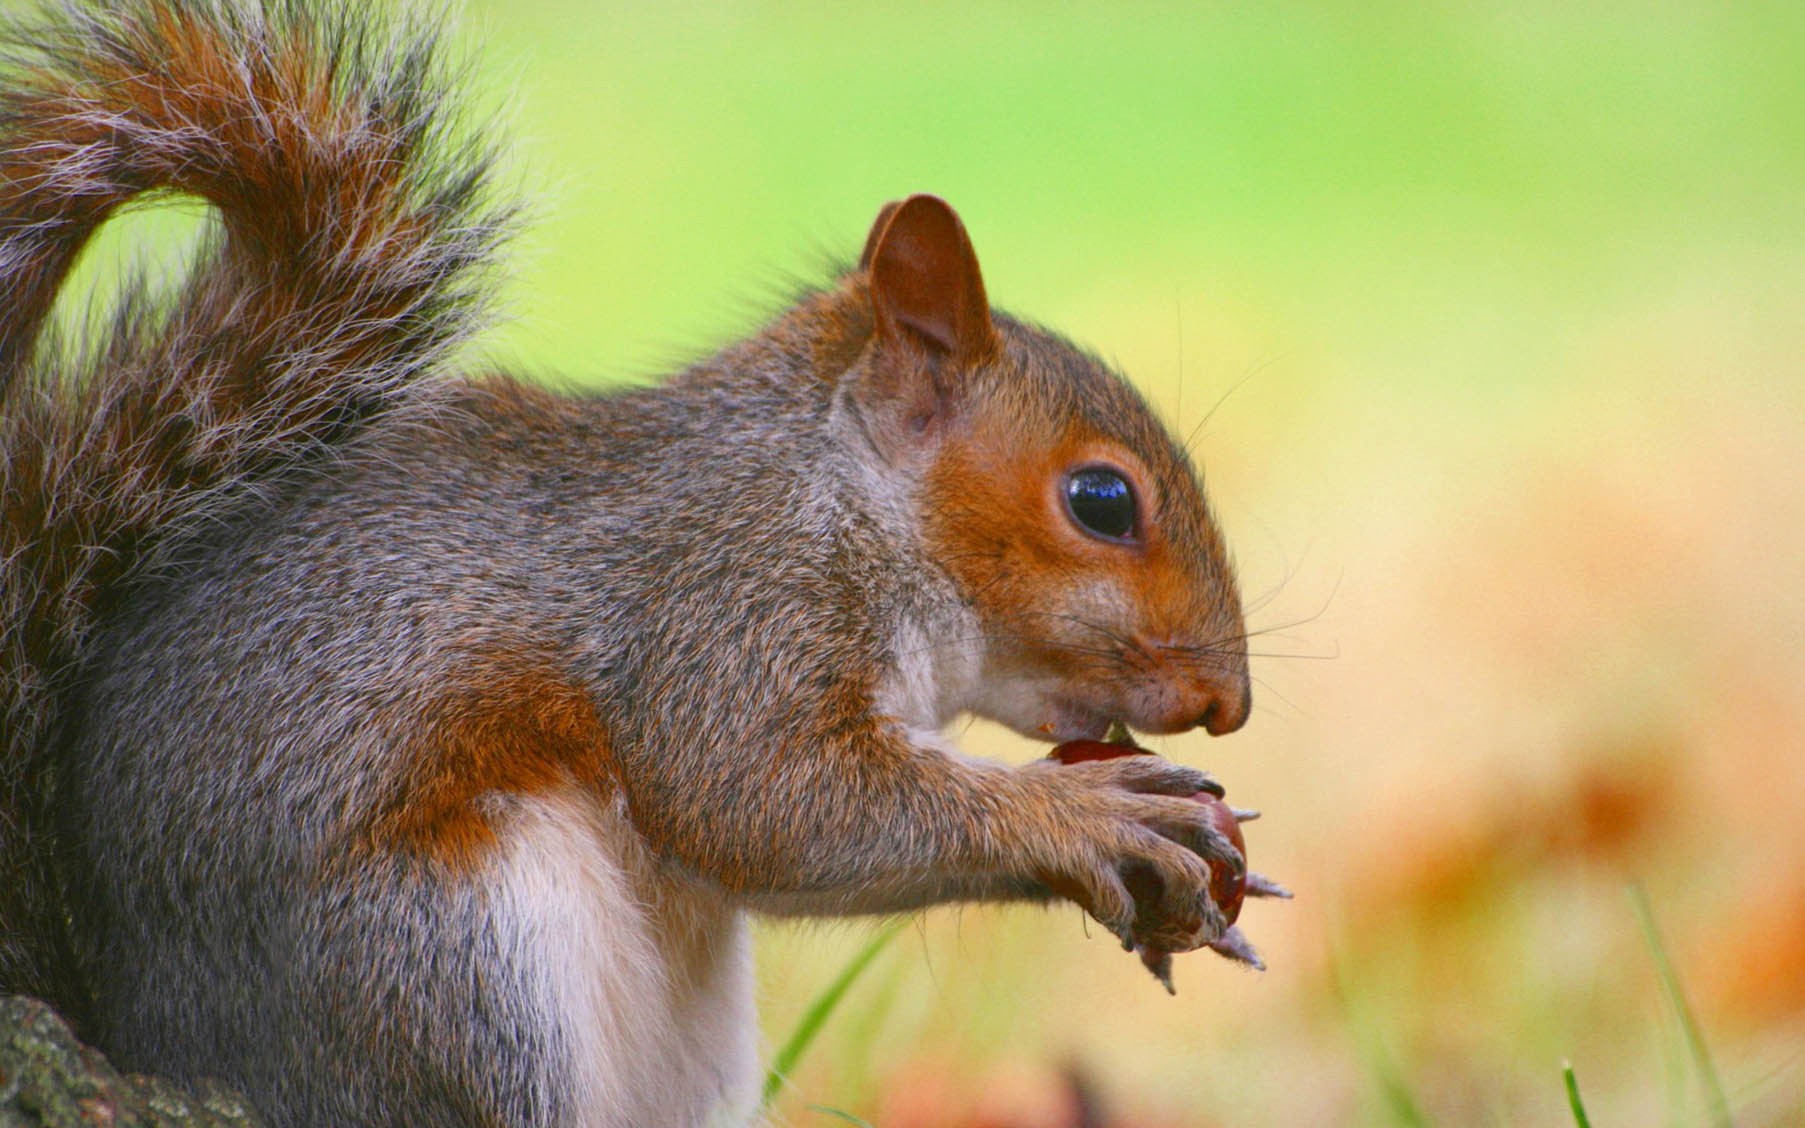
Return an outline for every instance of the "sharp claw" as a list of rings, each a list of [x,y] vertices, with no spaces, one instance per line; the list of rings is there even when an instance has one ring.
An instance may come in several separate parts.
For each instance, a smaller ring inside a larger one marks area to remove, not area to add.
[[[1258,873],[1249,872],[1246,876],[1246,896],[1267,897],[1282,899],[1292,899],[1293,895],[1286,887]]]
[[[1142,963],[1148,970],[1165,988],[1169,995],[1177,995],[1172,977],[1172,956],[1170,952],[1161,949],[1145,948],[1140,952]]]
[[[1244,934],[1237,927],[1231,927],[1220,937],[1209,945],[1211,949],[1226,957],[1248,965],[1259,971],[1266,971],[1266,966]]]
[[[1253,809],[1246,809],[1230,807],[1230,811],[1239,823],[1253,822],[1261,817],[1261,811]]]
[[[1225,798],[1226,788],[1210,776],[1206,775],[1201,789],[1219,799]]]

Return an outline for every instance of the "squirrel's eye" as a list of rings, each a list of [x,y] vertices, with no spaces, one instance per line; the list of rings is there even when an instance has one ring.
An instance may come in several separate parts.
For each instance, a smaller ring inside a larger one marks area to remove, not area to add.
[[[1091,468],[1077,471],[1068,478],[1066,490],[1068,508],[1074,520],[1082,527],[1095,535],[1114,540],[1131,539],[1135,529],[1135,500],[1128,482],[1121,474],[1109,469]]]

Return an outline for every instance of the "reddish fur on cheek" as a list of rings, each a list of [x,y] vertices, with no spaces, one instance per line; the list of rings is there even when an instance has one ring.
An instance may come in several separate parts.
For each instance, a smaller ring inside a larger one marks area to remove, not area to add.
[[[524,796],[542,794],[573,785],[605,789],[613,777],[605,732],[585,691],[540,660],[523,656],[510,656],[476,665],[462,683],[431,703],[417,730],[421,733],[404,792],[379,812],[368,832],[369,846],[429,858],[455,870],[469,870],[479,863],[498,840],[483,800],[494,795]]]
[[[1193,582],[1174,557],[1156,522],[1146,521],[1139,544],[1104,543],[1079,530],[1066,512],[1063,492],[1065,472],[1088,463],[1120,465],[1135,479],[1137,496],[1150,503],[1139,462],[1099,436],[1078,431],[1035,442],[999,427],[949,440],[928,479],[928,536],[935,551],[984,614],[1033,635],[1070,635],[1076,624],[1047,622],[1040,613],[1060,611],[1059,592],[1076,584],[1104,581],[1123,594],[1124,608],[1095,625],[1114,631],[1140,631],[1143,618],[1164,619],[1187,602]]]
[[[926,533],[932,557],[942,562],[987,619],[1015,624],[1034,606],[1035,594],[1053,582],[1059,555],[1036,502],[1047,470],[1038,458],[1013,461],[998,455],[1008,449],[987,435],[949,437],[926,482]]]

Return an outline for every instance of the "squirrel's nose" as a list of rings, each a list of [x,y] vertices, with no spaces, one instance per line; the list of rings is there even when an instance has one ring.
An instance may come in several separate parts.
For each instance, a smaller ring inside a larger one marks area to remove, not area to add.
[[[1208,701],[1197,723],[1214,737],[1238,731],[1246,722],[1251,708],[1251,692],[1249,679],[1243,675],[1211,682],[1207,687]]]

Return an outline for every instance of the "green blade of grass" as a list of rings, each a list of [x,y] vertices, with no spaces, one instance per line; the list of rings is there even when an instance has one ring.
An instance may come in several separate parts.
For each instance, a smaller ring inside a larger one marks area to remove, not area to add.
[[[1356,991],[1338,952],[1331,957],[1329,966],[1336,996],[1342,1005],[1357,1050],[1371,1073],[1379,1095],[1394,1122],[1407,1128],[1428,1128],[1429,1120],[1415,1096],[1404,1072],[1396,1063],[1386,1047],[1378,1022]]]
[[[1563,1060],[1562,1067],[1564,1082],[1570,1108],[1577,1128],[1590,1128],[1590,1121],[1584,1106],[1571,1062]]]
[[[1660,980],[1678,1021],[1698,1074],[1713,1125],[1717,1128],[1733,1128],[1728,1102],[1701,1030],[1684,996],[1676,973],[1661,937],[1647,893],[1640,883],[1630,885],[1629,892]]]
[[[1371,1063],[1384,1099],[1396,1123],[1411,1128],[1429,1128],[1429,1120],[1400,1070],[1388,1060],[1375,1057]]]
[[[893,939],[908,922],[898,921],[879,931],[851,958],[835,978],[810,1004],[788,1038],[775,1054],[761,1093],[760,1110],[768,1109],[787,1078],[851,986],[875,958]]]

